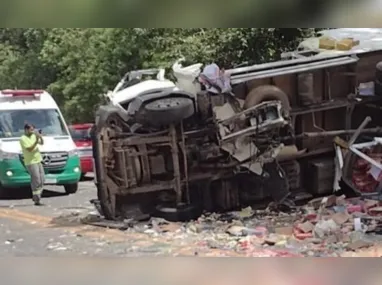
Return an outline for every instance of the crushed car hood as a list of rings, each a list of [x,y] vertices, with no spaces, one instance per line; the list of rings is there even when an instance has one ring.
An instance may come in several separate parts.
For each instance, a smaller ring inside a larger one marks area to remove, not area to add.
[[[132,100],[137,97],[141,94],[150,90],[171,88],[172,87],[177,90],[178,90],[173,82],[166,80],[161,81],[159,80],[147,80],[132,86],[124,89],[114,94],[110,97],[112,103],[115,104],[121,104],[126,103]]]

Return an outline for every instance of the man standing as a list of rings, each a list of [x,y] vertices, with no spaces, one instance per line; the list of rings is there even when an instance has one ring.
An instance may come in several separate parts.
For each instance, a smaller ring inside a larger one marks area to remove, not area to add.
[[[38,145],[43,145],[44,142],[40,133],[36,132],[34,126],[30,124],[25,124],[24,129],[25,134],[21,136],[20,141],[21,146],[24,158],[24,163],[30,175],[31,179],[31,185],[33,197],[33,200],[36,206],[42,205],[40,202],[41,196],[43,191],[44,181],[45,180],[44,171],[42,164],[42,157]]]

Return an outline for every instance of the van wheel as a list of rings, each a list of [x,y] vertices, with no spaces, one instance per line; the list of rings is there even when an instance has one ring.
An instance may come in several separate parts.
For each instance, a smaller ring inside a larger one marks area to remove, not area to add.
[[[78,183],[74,183],[76,184],[68,184],[64,185],[65,191],[68,194],[73,194],[77,192],[78,188]]]
[[[289,99],[287,95],[283,91],[277,87],[272,85],[264,85],[256,88],[250,91],[245,100],[244,105],[244,110],[254,106],[266,101],[274,101],[272,100],[280,101],[284,112],[287,117],[291,109]]]

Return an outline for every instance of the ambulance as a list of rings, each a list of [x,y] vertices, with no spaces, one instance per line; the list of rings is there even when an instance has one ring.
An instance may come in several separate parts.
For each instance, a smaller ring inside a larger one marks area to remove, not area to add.
[[[24,125],[27,123],[34,125],[37,131],[41,131],[44,142],[39,148],[42,155],[42,161],[45,172],[45,185],[62,185],[68,195],[77,192],[79,179],[81,175],[80,160],[76,150],[76,146],[70,135],[68,128],[58,106],[50,94],[42,90],[4,90],[0,92],[0,191],[7,189],[15,189],[30,186],[30,177],[23,163],[23,157],[19,140],[24,132]]]

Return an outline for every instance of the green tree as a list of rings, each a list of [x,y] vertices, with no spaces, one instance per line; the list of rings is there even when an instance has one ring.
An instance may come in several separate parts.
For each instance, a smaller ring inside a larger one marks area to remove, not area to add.
[[[210,28],[171,29],[135,28],[123,29],[117,28],[80,29],[76,28],[68,29],[57,28],[53,29],[0,29],[0,85],[4,88],[43,88],[48,90],[55,98],[68,121],[75,122],[93,121],[95,107],[102,103],[104,93],[111,89],[128,70],[157,67],[170,68],[173,62],[180,57],[185,57],[188,63],[200,62],[205,63],[215,62],[222,67],[231,68],[242,62],[259,63],[277,59],[282,51],[295,48],[300,39],[313,34],[316,29],[288,28],[230,28],[226,29]]]

